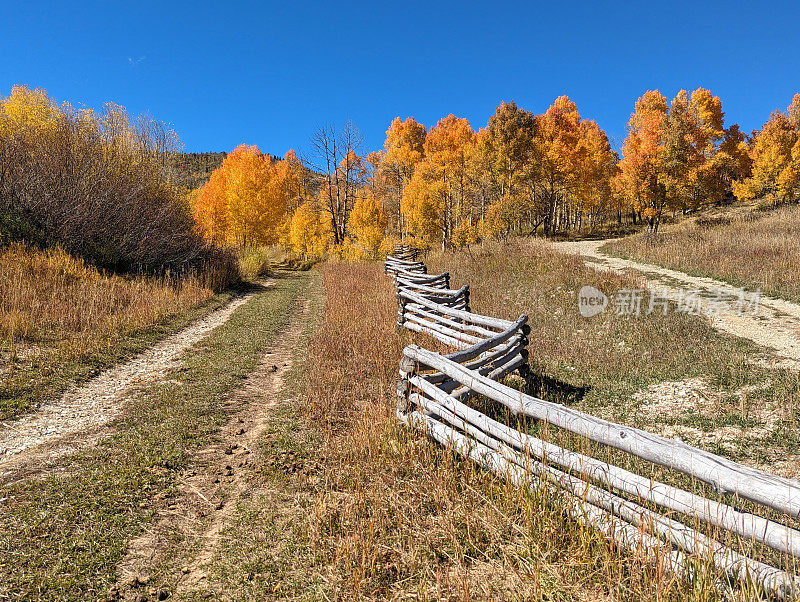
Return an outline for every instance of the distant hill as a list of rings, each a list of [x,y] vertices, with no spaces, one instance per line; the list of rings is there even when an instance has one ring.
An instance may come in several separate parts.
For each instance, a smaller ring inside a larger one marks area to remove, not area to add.
[[[224,152],[206,152],[176,153],[173,160],[173,165],[178,172],[185,178],[185,186],[190,189],[195,189],[200,187],[206,183],[214,170],[221,165],[228,153]],[[282,157],[275,155],[271,155],[272,161],[280,161]]]
[[[173,164],[175,168],[185,179],[185,186],[192,189],[198,188],[207,182],[211,174],[216,168],[220,166],[227,154],[226,152],[202,152],[198,153],[176,153],[173,160]]]

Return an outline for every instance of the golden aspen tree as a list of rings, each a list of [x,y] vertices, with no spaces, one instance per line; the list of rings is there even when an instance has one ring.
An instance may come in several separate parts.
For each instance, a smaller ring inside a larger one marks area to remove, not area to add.
[[[358,250],[358,256],[367,259],[378,259],[387,228],[387,219],[381,205],[371,193],[367,192],[357,199],[351,212],[349,229]]]
[[[751,199],[763,197],[775,203],[800,200],[800,132],[794,127],[792,113],[796,106],[800,107],[800,98],[796,97],[787,114],[779,110],[774,111],[763,127],[754,137],[751,150],[752,168],[752,175],[734,183],[734,192],[738,198]]]
[[[301,204],[291,217],[289,228],[289,242],[293,251],[307,260],[319,259],[323,257],[327,249],[330,238],[330,229],[325,218],[319,210],[317,204],[313,201],[308,200]]]
[[[426,135],[426,128],[412,117],[403,120],[398,116],[391,123],[387,130],[383,150],[376,158],[376,172],[385,179],[387,185],[386,196],[387,213],[390,215],[396,229],[402,238],[407,228],[403,221],[403,217],[400,207],[404,188],[413,174],[414,168],[422,159],[424,155],[424,143]]]
[[[636,101],[634,111],[629,120],[629,132],[623,144],[622,152],[623,156],[619,164],[620,170],[616,184],[617,190],[623,195],[633,208],[635,215],[640,215],[648,220],[650,230],[657,230],[661,216],[666,205],[666,188],[663,181],[664,166],[662,152],[665,142],[662,126],[668,115],[667,100],[658,90],[648,91]]]
[[[278,162],[275,166],[276,172],[275,176],[280,183],[282,189],[282,193],[287,200],[287,212],[291,214],[303,201],[311,196],[309,188],[311,177],[307,169],[298,158],[294,150],[290,149],[285,155],[283,160]]]
[[[523,177],[526,165],[530,162],[535,135],[535,118],[531,112],[518,108],[514,101],[501,103],[490,118],[485,129],[484,143],[481,148],[488,156],[488,165],[493,174],[498,186],[497,199],[507,193],[513,194],[516,186]]]
[[[752,167],[752,160],[749,153],[749,148],[746,137],[737,124],[733,124],[725,130],[724,137],[718,148],[715,158],[721,165],[722,176],[726,183],[726,192],[730,192],[734,181],[749,177]]]
[[[793,96],[792,102],[787,109],[789,120],[792,126],[796,131],[800,133],[800,93],[798,93]]]
[[[278,241],[280,228],[287,215],[298,186],[295,166],[286,161],[273,162],[270,156],[262,154],[255,146],[241,145],[224,158],[221,166],[215,170],[198,195],[194,211],[199,230],[210,240],[241,246],[274,244]]]
[[[713,95],[708,89],[698,88],[691,93],[690,106],[696,115],[699,126],[703,134],[700,145],[703,152],[708,156],[715,150],[717,143],[724,137],[724,114],[720,97]]]
[[[443,181],[436,178],[429,165],[424,162],[417,166],[412,177],[404,188],[401,207],[409,232],[415,238],[415,245],[425,248],[429,248],[438,242],[445,246],[445,235],[447,231],[447,214],[445,204],[446,187]]]
[[[261,218],[264,202],[266,178],[264,176],[264,159],[255,147],[241,146],[237,147],[222,164],[228,168],[225,193],[227,203],[229,232],[237,246],[249,246],[261,243],[265,237],[261,237],[261,229],[266,225]]]
[[[483,216],[479,221],[477,230],[480,237],[485,239],[494,238],[507,238],[519,224],[519,205],[516,199],[510,194],[506,194],[488,205]]]
[[[577,156],[578,181],[575,191],[576,207],[578,211],[578,220],[577,227],[581,227],[583,214],[588,215],[590,228],[595,226],[603,211],[609,208],[612,197],[611,182],[616,170],[616,156],[612,149],[606,133],[601,129],[595,121],[585,119],[580,122],[580,133]]]
[[[700,203],[696,193],[700,187],[698,178],[705,159],[703,152],[706,146],[706,136],[696,112],[692,109],[687,91],[681,89],[671,103],[669,112],[662,122],[662,133],[663,145],[660,149],[660,160],[659,181],[664,185],[665,199],[664,207],[674,211],[681,210],[695,209]],[[660,215],[656,217],[655,229],[657,229]]]
[[[408,220],[411,233],[431,241],[436,237],[444,249],[452,246],[452,238],[455,227],[462,219],[470,215],[472,209],[467,198],[468,182],[467,164],[474,140],[475,134],[467,120],[451,114],[441,120],[428,132],[423,146],[425,157],[416,167],[414,174],[403,195],[403,213]],[[466,223],[477,226],[468,219]]]
[[[487,122],[487,126],[477,132],[471,164],[471,178],[477,199],[478,214],[481,220],[482,237],[496,230],[496,235],[508,235],[507,228],[520,229],[526,221],[530,227],[532,210],[533,189],[526,178],[532,157],[535,132],[535,116],[530,112],[518,107],[513,101],[501,103]],[[498,221],[498,211],[492,211],[493,216],[484,220],[491,206],[502,202],[504,220]]]
[[[426,133],[426,128],[412,117],[402,120],[397,116],[392,122],[386,132],[386,140],[384,146],[387,161],[400,173],[403,179],[409,179],[413,171],[414,166],[423,158]]]
[[[724,116],[721,100],[707,89],[697,88],[691,95],[691,108],[697,119],[699,132],[695,144],[702,157],[694,178],[697,183],[694,206],[722,201],[731,191],[731,181],[747,170],[746,145],[740,143],[744,139],[735,125],[728,129],[724,128]]]
[[[371,193],[379,198],[384,198],[388,195],[386,174],[381,172],[381,165],[384,160],[385,152],[381,150],[369,152],[364,159],[365,163],[368,167],[368,172],[367,185]]]
[[[542,207],[544,231],[546,235],[556,232],[569,221],[564,211],[568,198],[577,182],[577,151],[580,134],[580,123],[581,119],[576,106],[567,96],[559,96],[543,115],[537,116],[534,144],[534,158],[531,165],[533,172],[530,176],[537,182],[540,189],[539,197]]]
[[[228,240],[228,208],[225,195],[227,170],[220,167],[213,172],[204,186],[199,189],[193,209],[198,231],[208,240],[216,244],[226,244]]]
[[[458,248],[466,247],[477,242],[479,235],[478,224],[480,223],[470,214],[465,214],[458,217],[452,233],[451,240],[453,247]]]

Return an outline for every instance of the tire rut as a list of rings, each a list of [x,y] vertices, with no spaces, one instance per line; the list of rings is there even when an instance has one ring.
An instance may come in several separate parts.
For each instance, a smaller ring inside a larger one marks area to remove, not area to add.
[[[189,348],[207,337],[213,330],[227,321],[237,308],[248,302],[258,292],[254,291],[233,299],[224,306],[211,312],[184,329],[170,336],[128,361],[108,369],[84,384],[70,389],[57,400],[43,404],[38,410],[13,422],[0,423],[0,482],[25,478],[53,460],[93,444],[108,433],[107,425],[121,414],[129,395],[142,384],[163,379],[168,372],[180,365],[180,356]]]
[[[297,340],[302,336],[312,301],[304,298],[299,301],[301,309],[277,337],[254,372],[249,375],[242,386],[225,402],[233,412],[229,422],[221,429],[219,442],[196,452],[190,468],[180,481],[178,496],[158,503],[157,518],[147,533],[131,541],[127,558],[117,566],[118,582],[110,593],[113,598],[135,600],[145,591],[151,596],[159,597],[160,591],[154,588],[147,589],[154,568],[176,554],[185,560],[179,574],[166,579],[175,586],[168,596],[184,596],[204,587],[207,571],[222,540],[223,534],[236,509],[237,501],[253,488],[252,481],[261,464],[257,443],[267,429],[287,372],[293,365]],[[176,552],[170,549],[170,541],[184,540],[184,547]]]

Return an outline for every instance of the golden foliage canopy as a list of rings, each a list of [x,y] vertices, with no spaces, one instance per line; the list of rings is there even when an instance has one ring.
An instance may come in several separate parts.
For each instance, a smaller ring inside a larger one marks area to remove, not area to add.
[[[302,167],[292,151],[283,161],[273,161],[271,157],[260,152],[257,147],[242,145],[226,156],[220,168],[216,169],[198,194],[194,209],[198,228],[211,241],[240,246],[273,244],[278,241],[278,234],[292,206],[297,204],[301,188],[300,173]]]

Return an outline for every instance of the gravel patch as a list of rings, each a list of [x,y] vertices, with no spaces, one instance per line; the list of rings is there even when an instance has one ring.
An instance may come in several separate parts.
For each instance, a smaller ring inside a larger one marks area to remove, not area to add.
[[[180,365],[179,359],[183,352],[206,337],[217,327],[225,323],[236,309],[251,299],[255,293],[250,293],[234,299],[223,307],[210,313],[181,331],[170,336],[127,362],[106,370],[83,385],[68,390],[57,400],[44,404],[36,411],[13,422],[0,423],[0,476],[6,475],[20,467],[69,453],[80,447],[75,439],[83,434],[92,435],[87,442],[95,441],[98,429],[118,417],[121,413],[128,395],[139,385],[165,378],[168,372]]]

